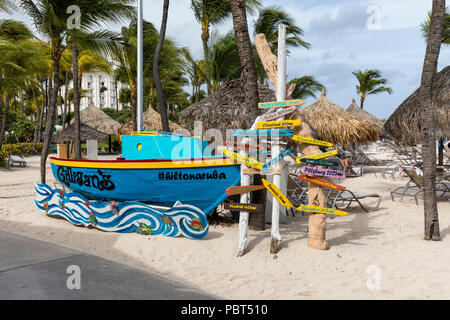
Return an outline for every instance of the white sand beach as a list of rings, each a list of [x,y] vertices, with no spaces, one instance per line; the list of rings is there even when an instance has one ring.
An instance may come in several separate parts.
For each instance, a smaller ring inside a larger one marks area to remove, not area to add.
[[[91,228],[77,227],[62,219],[51,218],[40,212],[34,204],[33,182],[39,182],[39,156],[26,158],[28,164],[26,168],[15,168],[0,171],[0,229],[71,248],[133,266],[201,289],[207,292],[231,299],[450,299],[450,212],[449,195],[438,199],[441,236],[441,242],[423,241],[424,220],[422,196],[418,207],[412,197],[392,202],[389,191],[408,182],[408,178],[397,176],[395,181],[391,178],[374,177],[374,167],[365,167],[363,177],[347,178],[342,184],[352,191],[382,194],[383,198],[379,211],[367,213],[354,204],[348,216],[327,219],[327,239],[331,248],[325,252],[307,248],[307,216],[289,217],[287,224],[281,224],[282,248],[276,256],[269,254],[270,234],[270,225],[262,232],[250,231],[248,250],[243,257],[237,258],[238,225],[212,227],[204,240],[192,240],[182,237],[176,238],[108,233]],[[54,178],[48,169],[48,184],[53,186]],[[379,286],[371,286],[379,271]],[[374,204],[376,200],[365,200],[369,207]],[[377,154],[382,159],[387,155]]]

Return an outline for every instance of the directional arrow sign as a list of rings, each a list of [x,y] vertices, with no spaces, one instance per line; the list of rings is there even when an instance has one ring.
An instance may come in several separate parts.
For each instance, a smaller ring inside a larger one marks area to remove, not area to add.
[[[248,144],[235,142],[225,141],[223,144],[228,147],[233,147],[239,149],[254,151],[263,151],[264,149],[262,146],[253,144]]]
[[[245,156],[241,155],[238,154],[225,149],[222,149],[223,153],[229,158],[236,160],[238,162],[242,163],[247,166],[250,167],[260,170],[262,168],[263,164],[260,162],[252,158],[249,158]]]
[[[318,145],[328,147],[332,147],[333,145],[334,144],[325,141],[319,140],[314,139],[300,136],[295,135],[291,138],[295,141],[301,142],[304,143]]]
[[[234,130],[234,136],[249,137],[256,137],[263,136],[267,137],[272,136],[279,136],[279,137],[283,136],[287,136],[291,137],[293,134],[293,130],[291,129],[284,129],[264,130],[247,130],[237,129],[239,130]]]
[[[345,191],[346,189],[346,187],[334,184],[328,181],[320,179],[314,177],[310,177],[306,175],[301,175],[297,177],[304,181],[318,185],[323,187],[332,189],[340,191]]]
[[[325,160],[318,159],[300,158],[300,162],[302,163],[314,165],[327,166],[338,166],[339,164],[337,162]]]
[[[257,185],[255,186],[240,186],[230,187],[226,189],[226,194],[229,196],[237,195],[241,194],[248,193],[256,191],[265,189],[265,186],[261,185]]]
[[[331,214],[336,215],[347,216],[347,212],[339,210],[329,208],[325,208],[316,206],[308,205],[301,205],[300,207],[296,208],[296,210],[311,213]]]
[[[293,204],[289,201],[285,195],[273,184],[264,179],[262,179],[263,183],[265,187],[280,204],[284,206],[294,208]]]
[[[296,99],[297,100],[291,100],[281,101],[271,102],[259,103],[258,106],[260,109],[279,108],[294,106],[297,106],[305,104],[305,101]]]
[[[288,115],[297,110],[297,108],[296,106],[292,106],[284,109],[281,109],[277,111],[270,113],[262,115],[260,119],[262,122],[274,120]]]
[[[263,122],[257,123],[257,129],[270,129],[288,127],[295,127],[300,126],[301,123],[300,120],[282,120],[280,121],[275,121]]]
[[[264,173],[269,171],[269,168],[277,164],[280,160],[285,158],[285,157],[294,153],[294,151],[289,147],[288,147],[276,157],[269,161],[263,165],[260,171]]]
[[[343,179],[345,179],[346,175],[344,171],[328,169],[324,169],[315,167],[304,166],[302,169],[302,173],[309,175],[321,176],[328,177]]]
[[[307,156],[299,158],[296,159],[297,164],[299,164],[301,163],[301,159],[307,158],[312,159],[321,159],[336,155],[338,154],[338,152],[337,150],[333,150],[331,151],[319,154]]]
[[[225,205],[225,209],[233,211],[253,212],[259,212],[263,209],[263,205],[261,204],[250,204],[232,203],[226,203]]]

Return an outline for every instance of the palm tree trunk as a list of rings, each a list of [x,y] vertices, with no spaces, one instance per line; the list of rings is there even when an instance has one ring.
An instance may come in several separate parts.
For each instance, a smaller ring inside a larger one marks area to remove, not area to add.
[[[421,133],[422,143],[423,172],[424,188],[424,200],[425,240],[440,240],[440,234],[436,195],[436,141],[434,108],[432,99],[434,78],[435,78],[443,31],[445,8],[445,0],[433,0],[432,13],[429,38],[427,45],[426,53],[423,68],[420,93],[423,108]]]
[[[57,99],[60,83],[60,79],[59,75],[60,69],[60,60],[55,58],[53,60],[53,87],[51,91],[46,124],[45,129],[44,143],[41,155],[40,171],[41,173],[41,183],[44,184],[46,183],[46,162],[49,152],[55,121],[57,109]]]
[[[67,111],[68,113],[67,106],[67,102],[68,92],[69,78],[69,74],[66,70],[65,75],[65,85],[64,102],[63,120],[63,128],[67,127],[66,126],[67,118]]]
[[[161,116],[162,130],[168,132],[170,131],[166,105],[164,99],[164,95],[160,78],[159,71],[159,61],[161,53],[162,47],[165,37],[167,22],[169,4],[169,0],[164,0],[163,10],[163,14],[160,33],[158,44],[156,48],[153,64],[153,71],[154,81],[157,93],[158,99],[158,110]]]
[[[20,87],[19,89],[19,96],[21,108],[21,113],[24,114],[24,94],[22,89]]]
[[[116,121],[119,122],[119,109],[118,92],[118,88],[117,81],[115,78],[115,84],[114,82],[115,88],[115,95],[116,111]]]
[[[232,0],[232,7],[233,23],[236,36],[241,65],[243,72],[245,91],[245,100],[247,108],[246,112],[247,112],[251,115],[251,119],[255,119],[259,114],[258,104],[259,102],[259,97],[257,79],[253,50],[248,30],[246,13],[245,0]],[[252,229],[259,230],[265,230],[265,209],[251,214],[249,221],[249,225]],[[253,202],[261,204],[266,204],[266,191],[258,191],[253,194]],[[254,175],[254,183],[257,185],[262,183],[262,179],[261,175]],[[247,124],[248,128],[253,124]]]
[[[7,92],[6,94],[4,110],[3,114],[2,123],[0,131],[0,150],[2,146],[3,145],[4,137],[6,129],[8,113],[9,112],[10,98],[10,94]]]
[[[81,131],[80,109],[79,78],[78,55],[79,57],[78,48],[76,43],[73,39],[72,49],[73,65],[72,75],[73,73],[73,79],[74,111],[74,141],[75,155],[75,159],[82,159],[81,150],[81,134],[80,129]]]
[[[32,91],[34,98],[36,106],[36,107],[35,128],[33,142],[33,149],[36,149],[36,145],[38,141],[39,127],[39,123],[41,111],[41,109],[38,98],[36,94],[36,92],[35,88],[32,88]]]
[[[212,85],[210,81],[211,78],[210,73],[209,49],[208,45],[209,37],[209,28],[207,27],[204,31],[203,29],[202,38],[203,50],[204,54],[205,68],[207,79],[205,79],[205,81],[207,85],[207,92],[209,96],[212,92]]]
[[[360,106],[361,109],[363,109],[363,106],[365,101],[365,97],[361,95]]]

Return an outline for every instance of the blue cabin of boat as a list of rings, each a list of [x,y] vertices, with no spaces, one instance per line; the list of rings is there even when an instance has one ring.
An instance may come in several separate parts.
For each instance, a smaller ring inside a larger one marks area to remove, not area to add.
[[[173,160],[186,159],[197,159],[214,157],[212,155],[207,141],[198,138],[173,135],[168,136],[146,135],[121,135],[122,147],[122,157],[126,160],[138,160],[161,159],[169,159]]]

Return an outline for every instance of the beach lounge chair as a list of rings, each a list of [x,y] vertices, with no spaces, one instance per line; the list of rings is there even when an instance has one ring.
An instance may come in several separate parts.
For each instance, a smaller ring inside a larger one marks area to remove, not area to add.
[[[395,190],[391,191],[391,197],[394,202],[394,194],[401,196],[400,200],[402,200],[405,196],[410,197],[414,197],[414,198],[418,206],[418,201],[417,196],[423,192],[423,176],[419,175],[414,167],[408,167],[402,166],[403,170],[410,179],[410,181],[403,187],[396,188]],[[442,197],[447,193],[450,193],[450,183],[444,182],[445,181],[436,182],[436,190],[443,193],[439,196]]]
[[[328,199],[331,203],[333,209],[347,209],[354,203],[358,203],[361,208],[366,212],[372,212],[378,210],[380,204],[382,199],[381,195],[374,193],[368,193],[354,192],[348,189],[344,191],[339,191],[331,190],[328,195]],[[363,204],[360,200],[367,198],[378,198],[377,202],[374,208],[370,209],[363,205]]]
[[[308,204],[308,196],[307,192],[308,190],[307,185],[304,181],[299,179],[297,175],[293,173],[289,173],[288,178],[289,176],[289,178],[293,184],[294,188],[292,190],[292,188],[287,190],[287,198],[292,202],[295,207],[298,207],[303,204]],[[291,207],[291,212],[293,216],[295,216],[294,211]],[[305,186],[302,184],[306,184]]]
[[[8,163],[10,167],[14,167],[14,164],[16,164],[21,167],[26,167],[27,164],[23,156],[10,155]]]

